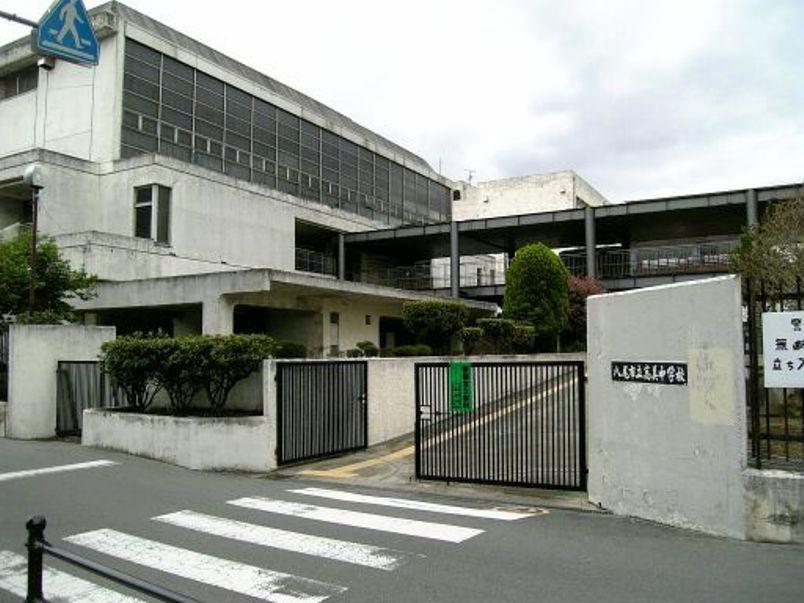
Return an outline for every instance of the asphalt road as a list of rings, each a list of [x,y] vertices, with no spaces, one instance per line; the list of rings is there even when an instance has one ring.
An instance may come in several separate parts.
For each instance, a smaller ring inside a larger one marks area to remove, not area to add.
[[[274,601],[382,602],[387,601],[523,602],[538,601],[804,601],[803,547],[767,545],[726,540],[605,515],[554,510],[508,521],[488,513],[494,507],[485,501],[343,486],[311,481],[194,472],[151,461],[60,442],[16,442],[0,439],[0,601],[20,601],[8,592],[20,578],[15,555],[24,555],[25,520],[36,512],[47,516],[49,542],[207,602]],[[99,587],[125,591],[54,559],[46,560],[49,567],[89,581],[89,586],[65,575],[50,575],[49,585],[61,587],[62,601],[115,601],[111,592],[85,590]],[[117,463],[52,473],[11,473],[101,460]],[[430,503],[460,507],[447,509],[426,506]]]

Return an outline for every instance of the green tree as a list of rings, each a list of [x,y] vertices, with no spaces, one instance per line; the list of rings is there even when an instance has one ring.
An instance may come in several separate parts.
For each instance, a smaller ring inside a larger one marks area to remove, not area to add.
[[[506,290],[503,305],[503,314],[505,318],[532,325],[535,330],[535,336],[542,345],[549,345],[567,325],[569,308],[568,273],[560,258],[543,244],[532,244],[521,248],[517,252],[506,275]]]
[[[410,301],[403,303],[402,316],[405,326],[416,337],[418,342],[428,345],[438,354],[449,353],[453,337],[461,331],[468,321],[469,313],[467,306],[461,302],[441,301]]]
[[[70,322],[75,320],[73,309],[69,302],[71,298],[90,299],[95,295],[96,278],[87,274],[82,270],[73,270],[61,256],[56,245],[50,240],[45,239],[38,242],[37,249],[37,265],[35,283],[35,308],[29,308],[30,234],[26,231],[14,239],[0,243],[0,316],[11,315],[19,322],[47,323]]]
[[[743,233],[738,247],[731,258],[731,266],[733,270],[753,280],[764,281],[770,285],[790,289],[795,287],[797,278],[804,283],[804,192],[801,188],[795,198],[788,201],[779,202],[770,206],[762,222],[746,229]]]

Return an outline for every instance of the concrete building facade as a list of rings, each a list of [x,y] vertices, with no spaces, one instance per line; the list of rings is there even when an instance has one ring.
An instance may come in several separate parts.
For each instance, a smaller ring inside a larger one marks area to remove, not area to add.
[[[573,273],[602,277],[614,290],[708,275],[724,270],[723,258],[745,224],[760,217],[764,206],[795,191],[789,186],[614,205],[571,170],[471,184],[445,179],[422,158],[317,101],[116,1],[90,11],[102,51],[98,67],[84,68],[57,59],[48,69],[38,69],[28,38],[0,47],[0,239],[16,236],[31,220],[31,190],[22,180],[27,166],[40,164],[46,187],[39,192],[39,230],[54,240],[72,264],[100,277],[97,298],[77,304],[87,324],[114,325],[120,333],[160,328],[170,333],[265,332],[306,343],[315,355],[339,354],[364,339],[386,347],[405,341],[400,319],[403,301],[445,295],[464,299],[476,313],[493,313],[503,294],[507,262],[521,245],[538,240],[563,251]]]

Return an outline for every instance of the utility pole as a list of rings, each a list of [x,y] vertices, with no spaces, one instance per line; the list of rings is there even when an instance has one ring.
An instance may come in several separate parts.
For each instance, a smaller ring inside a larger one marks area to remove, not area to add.
[[[476,171],[476,170],[469,169],[465,169],[465,170],[468,174],[468,182],[471,186],[473,178],[473,177]]]
[[[35,297],[36,281],[37,259],[37,245],[38,211],[39,194],[43,186],[41,169],[39,165],[34,164],[26,168],[23,179],[26,185],[30,187],[32,192],[31,207],[32,212],[30,254],[29,295],[29,312],[33,313],[35,309],[36,298]]]

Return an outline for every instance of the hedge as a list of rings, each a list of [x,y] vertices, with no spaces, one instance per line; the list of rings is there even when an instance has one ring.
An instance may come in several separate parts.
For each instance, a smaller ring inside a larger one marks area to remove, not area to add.
[[[468,307],[463,303],[451,301],[409,301],[403,303],[402,316],[406,328],[417,338],[418,342],[426,344],[435,352],[441,354],[449,353],[453,339],[467,323],[469,315]]]
[[[277,348],[273,338],[260,335],[196,336],[173,339],[160,335],[155,336],[135,334],[104,343],[101,349],[101,363],[104,372],[110,376],[113,386],[123,389],[130,405],[142,412],[148,409],[161,388],[169,395],[171,411],[179,412],[187,409],[196,393],[203,388],[206,392],[211,406],[216,413],[221,414],[233,387],[260,367],[263,359],[271,357]]]

